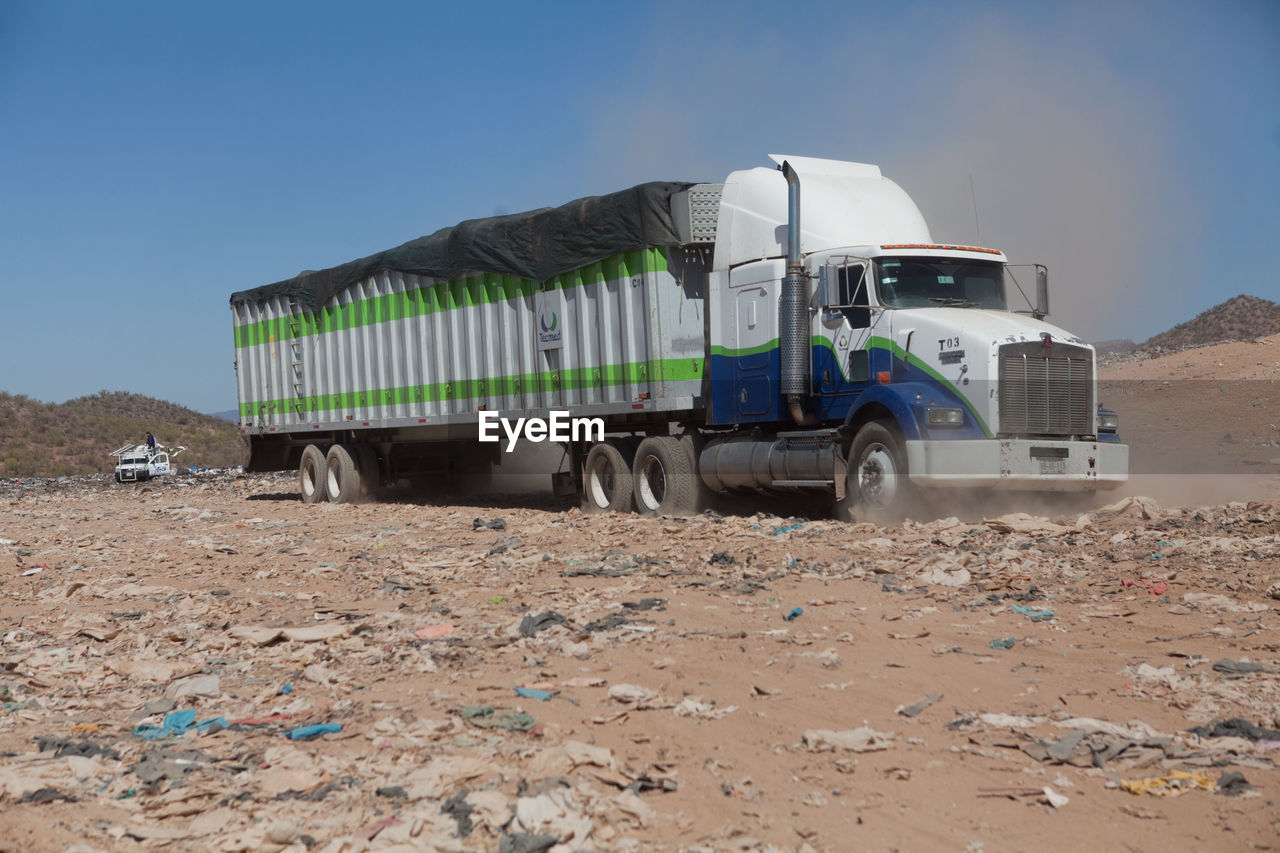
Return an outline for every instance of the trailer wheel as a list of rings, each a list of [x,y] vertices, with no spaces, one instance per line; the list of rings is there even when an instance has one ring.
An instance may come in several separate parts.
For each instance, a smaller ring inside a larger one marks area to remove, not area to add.
[[[906,457],[902,442],[892,421],[871,421],[861,427],[855,436],[848,455],[846,489],[846,496],[838,506],[838,516],[844,518],[852,517],[855,521],[888,524],[900,522],[904,518],[911,491],[911,485],[907,474]]]
[[[360,499],[361,483],[353,446],[340,444],[331,446],[327,454],[326,463],[326,493],[330,503],[351,503]]]
[[[326,484],[327,470],[325,453],[315,445],[308,445],[303,451],[299,465],[299,485],[302,501],[308,504],[318,503],[326,499]]]
[[[637,510],[644,515],[684,515],[696,512],[696,494],[693,471],[688,454],[677,438],[668,436],[657,436],[644,439],[637,449],[632,469],[634,498]]]
[[[584,465],[583,506],[585,512],[594,513],[611,511],[628,512],[634,506],[632,466],[636,449],[633,442],[623,439],[609,439],[591,446]]]

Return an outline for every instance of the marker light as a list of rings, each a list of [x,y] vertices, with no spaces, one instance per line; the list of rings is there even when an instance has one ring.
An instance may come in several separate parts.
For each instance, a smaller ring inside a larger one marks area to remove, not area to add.
[[[916,244],[882,244],[880,249],[923,249],[944,250],[976,252],[997,255],[1002,253],[997,250],[979,247],[959,245],[935,244]]]

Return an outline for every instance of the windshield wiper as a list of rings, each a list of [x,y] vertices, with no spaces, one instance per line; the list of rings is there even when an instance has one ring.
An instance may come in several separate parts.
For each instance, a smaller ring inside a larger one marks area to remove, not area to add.
[[[951,306],[964,306],[968,307],[973,306],[977,303],[965,298],[955,297],[946,297],[932,296],[927,298],[931,301],[939,304]]]

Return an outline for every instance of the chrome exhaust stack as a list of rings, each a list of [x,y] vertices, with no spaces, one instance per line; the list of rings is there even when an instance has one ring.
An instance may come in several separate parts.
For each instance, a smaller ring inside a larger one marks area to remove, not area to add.
[[[788,242],[786,276],[782,279],[779,306],[780,368],[780,391],[786,397],[788,410],[794,422],[799,425],[813,424],[814,418],[803,411],[803,397],[808,392],[810,381],[810,329],[808,280],[801,258],[800,187],[798,175],[785,160],[780,167],[788,185]]]

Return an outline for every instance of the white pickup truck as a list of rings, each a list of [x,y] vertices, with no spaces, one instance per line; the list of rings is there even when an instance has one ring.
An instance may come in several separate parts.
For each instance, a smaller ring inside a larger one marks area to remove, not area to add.
[[[152,478],[171,474],[173,470],[170,460],[171,456],[175,456],[185,451],[186,447],[178,447],[171,453],[161,446],[152,449],[145,444],[128,444],[109,454],[118,459],[113,473],[117,483],[146,481]]]

